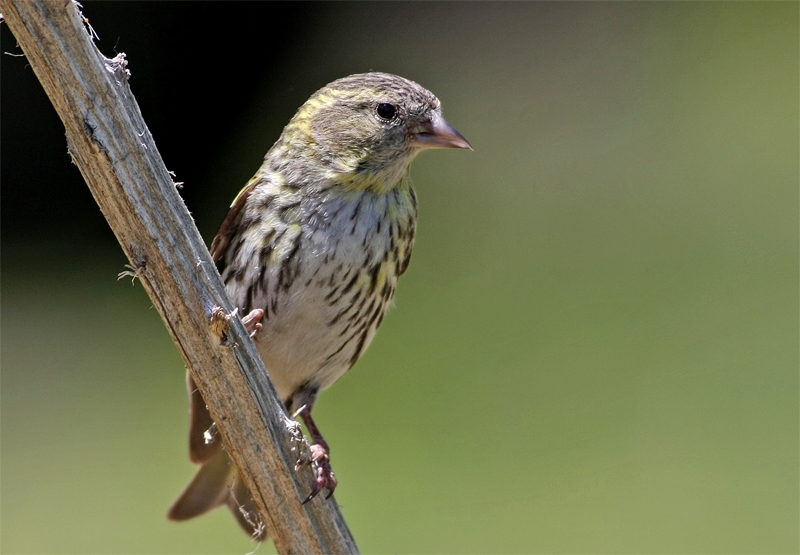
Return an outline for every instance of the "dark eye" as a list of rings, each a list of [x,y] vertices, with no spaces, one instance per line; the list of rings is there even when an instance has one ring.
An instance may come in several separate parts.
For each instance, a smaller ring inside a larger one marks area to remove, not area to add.
[[[396,108],[394,105],[387,103],[380,103],[376,108],[377,115],[383,119],[387,120],[391,120],[396,114]]]

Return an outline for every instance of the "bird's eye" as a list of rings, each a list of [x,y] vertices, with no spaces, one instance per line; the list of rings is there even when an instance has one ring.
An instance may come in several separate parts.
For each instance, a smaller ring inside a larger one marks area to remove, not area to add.
[[[391,104],[387,103],[380,103],[376,108],[376,112],[379,117],[385,120],[389,120],[393,119],[396,114],[397,110],[395,106]]]

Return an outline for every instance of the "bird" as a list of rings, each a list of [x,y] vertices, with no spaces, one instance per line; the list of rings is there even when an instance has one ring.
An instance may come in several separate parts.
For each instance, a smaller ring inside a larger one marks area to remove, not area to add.
[[[370,72],[340,78],[319,89],[299,108],[269,151],[257,172],[235,198],[209,249],[233,305],[239,310],[280,397],[289,413],[302,418],[310,435],[310,456],[314,478],[306,503],[325,489],[331,496],[338,483],[330,464],[330,449],[310,414],[319,394],[349,370],[368,347],[391,302],[399,277],[407,270],[415,238],[417,199],[410,178],[410,163],[423,150],[438,148],[473,149],[469,142],[443,118],[439,99],[417,83],[390,73]],[[242,528],[255,539],[262,540],[268,536],[255,504],[223,446],[206,405],[193,380],[187,372],[190,413],[189,440],[190,460],[201,467],[168,511],[168,519],[180,521],[198,516],[226,504]]]

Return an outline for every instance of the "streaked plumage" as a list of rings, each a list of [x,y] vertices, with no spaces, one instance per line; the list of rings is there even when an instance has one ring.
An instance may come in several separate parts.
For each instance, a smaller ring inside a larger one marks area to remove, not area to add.
[[[390,74],[370,73],[341,78],[316,92],[298,111],[269,152],[257,174],[237,196],[210,249],[231,299],[243,315],[260,308],[264,312],[255,342],[271,377],[289,412],[299,410],[313,437],[317,479],[309,499],[325,487],[332,493],[337,484],[328,462],[328,449],[309,416],[318,392],[332,384],[354,364],[370,343],[390,303],[398,279],[408,266],[414,241],[418,203],[409,179],[409,165],[421,149],[442,147],[471,148],[464,138],[442,119],[438,98],[417,84]],[[226,502],[245,529],[259,538],[265,536],[255,507],[230,464],[218,438],[206,444],[204,434],[213,423],[198,392],[189,378],[191,416],[190,431],[190,459],[202,465],[193,481],[170,509],[169,518],[183,521]]]

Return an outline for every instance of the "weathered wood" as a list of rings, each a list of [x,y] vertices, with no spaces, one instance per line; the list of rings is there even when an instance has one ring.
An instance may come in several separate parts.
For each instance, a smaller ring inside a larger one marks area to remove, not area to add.
[[[310,470],[294,471],[299,443],[297,425],[287,417],[262,363],[239,318],[232,318],[221,334],[210,326],[215,306],[230,314],[232,308],[208,251],[170,177],[129,88],[124,54],[107,60],[92,43],[75,3],[68,0],[0,0],[0,11],[66,127],[69,150],[134,269],[165,322],[212,413],[225,444],[255,500],[279,553],[357,553],[357,546],[334,500],[324,501],[321,496],[304,506],[300,503],[312,481]]]

